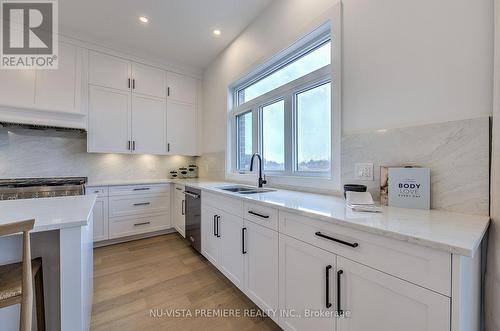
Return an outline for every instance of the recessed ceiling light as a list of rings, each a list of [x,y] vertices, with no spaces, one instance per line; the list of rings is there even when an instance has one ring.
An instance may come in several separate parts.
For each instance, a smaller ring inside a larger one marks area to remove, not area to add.
[[[214,29],[213,32],[214,35],[217,36],[221,35],[221,31],[218,29]]]
[[[149,18],[148,18],[144,16],[139,16],[139,21],[143,23],[147,23],[149,22]]]

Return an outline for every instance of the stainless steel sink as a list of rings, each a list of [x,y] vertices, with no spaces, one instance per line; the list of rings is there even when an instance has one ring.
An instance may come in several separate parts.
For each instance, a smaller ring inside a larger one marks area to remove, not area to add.
[[[272,192],[276,190],[270,189],[258,188],[239,185],[234,185],[236,186],[232,186],[218,187],[218,189],[219,189],[230,192],[241,194],[252,194],[261,193]]]

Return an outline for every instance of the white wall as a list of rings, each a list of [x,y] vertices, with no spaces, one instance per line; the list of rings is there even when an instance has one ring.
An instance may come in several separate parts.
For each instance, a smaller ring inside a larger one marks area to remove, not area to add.
[[[343,128],[344,132],[362,131],[377,128],[399,127],[487,116],[491,115],[492,103],[493,33],[492,0],[343,0]],[[224,152],[226,144],[226,131],[221,128],[221,124],[226,122],[227,100],[227,87],[254,67],[289,45],[328,18],[328,11],[338,0],[277,0],[254,21],[205,71],[203,84],[204,100],[203,153]]]

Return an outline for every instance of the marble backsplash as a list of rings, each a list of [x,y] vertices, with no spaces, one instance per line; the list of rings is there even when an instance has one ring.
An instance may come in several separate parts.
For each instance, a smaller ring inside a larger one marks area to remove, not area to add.
[[[431,208],[482,215],[488,215],[489,211],[489,118],[484,118],[473,119],[410,127],[355,134],[345,134],[342,139],[342,183],[357,183],[365,185],[377,201],[380,195],[380,166],[395,165],[413,165],[431,168]],[[360,181],[354,179],[354,164],[366,162],[374,164],[374,181]]]
[[[52,131],[18,131],[10,132],[4,129],[0,129],[0,178],[29,177],[78,176],[87,176],[90,181],[133,179],[151,179],[168,178],[169,170],[190,164],[196,161],[194,157],[141,155],[113,154],[95,154],[86,152],[86,135],[78,133],[56,133]]]

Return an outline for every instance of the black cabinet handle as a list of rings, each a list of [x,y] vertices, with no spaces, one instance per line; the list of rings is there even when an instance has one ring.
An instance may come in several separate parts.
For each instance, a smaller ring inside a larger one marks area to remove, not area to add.
[[[132,82],[132,89],[135,89],[135,79],[133,79]]]
[[[217,215],[214,215],[213,218],[213,223],[214,227],[213,232],[214,236],[217,236],[216,227],[216,221]]]
[[[330,301],[330,270],[333,268],[331,267],[333,266],[330,265],[326,266],[326,304],[325,303],[326,308],[331,308],[332,304]]]
[[[220,229],[220,220],[221,218],[218,214],[217,216],[217,223],[216,221],[217,225],[217,237],[220,238],[221,236],[219,231]]]
[[[150,190],[150,188],[146,187],[142,188],[134,188],[133,191],[143,191]]]
[[[185,200],[182,200],[181,207],[181,211],[182,215],[185,215]]]
[[[132,79],[128,78],[128,87],[130,90],[131,86],[131,80]]]
[[[267,219],[270,217],[267,215],[263,215],[256,212],[250,210],[249,212],[248,210],[248,213],[262,218]]]
[[[133,225],[135,226],[148,225],[152,222],[149,221],[148,222],[136,223]]]
[[[129,139],[127,146],[127,150],[131,150],[131,142]]]
[[[167,96],[170,96],[170,87],[167,87]]]
[[[321,233],[322,232],[316,232],[315,235],[332,241],[346,245],[350,247],[355,248],[359,246],[359,244],[357,243],[351,243],[338,239],[337,239]]]
[[[150,202],[146,202],[142,203],[134,203],[133,206],[145,206],[150,205]]]
[[[245,245],[245,235],[247,228],[242,228],[242,254],[247,254],[246,248]]]
[[[337,311],[338,317],[342,316],[343,312],[343,311],[341,308],[341,275],[343,274],[343,270],[338,270],[337,273]]]

